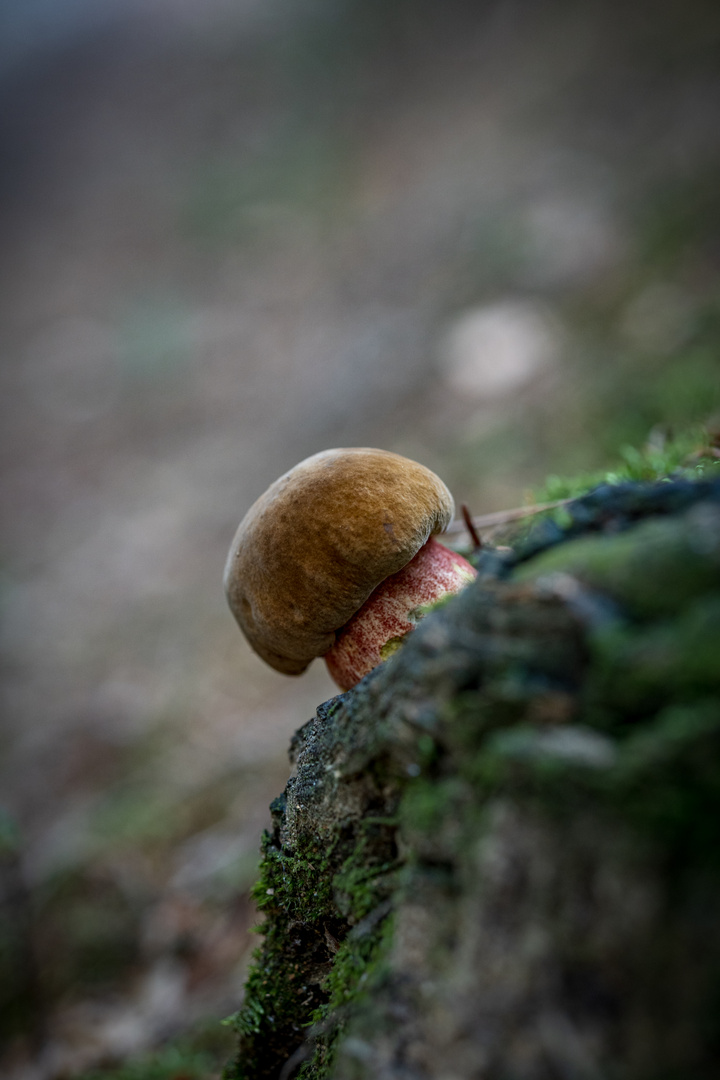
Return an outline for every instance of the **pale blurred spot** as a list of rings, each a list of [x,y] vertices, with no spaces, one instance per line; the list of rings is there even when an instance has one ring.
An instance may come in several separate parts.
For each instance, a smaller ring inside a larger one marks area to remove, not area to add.
[[[694,326],[695,309],[689,296],[678,287],[670,283],[657,282],[646,287],[629,302],[621,321],[621,331],[632,346],[655,353],[667,354],[684,343],[689,337]]]
[[[118,357],[113,335],[107,326],[96,320],[72,317],[54,323],[34,339],[27,350],[24,372],[25,384],[35,407],[56,421],[73,423],[90,421],[107,414],[116,404],[120,391],[121,376],[118,367]]]
[[[526,385],[540,372],[549,368],[556,362],[562,350],[563,336],[557,320],[541,305],[529,301],[507,300],[460,314],[449,328],[441,344],[440,355],[441,374],[448,386],[457,394],[478,399],[501,397]]]

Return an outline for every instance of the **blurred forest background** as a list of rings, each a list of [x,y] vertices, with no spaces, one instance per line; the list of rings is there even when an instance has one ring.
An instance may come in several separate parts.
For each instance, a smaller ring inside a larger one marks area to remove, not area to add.
[[[268,803],[285,786],[289,735],[335,690],[320,663],[299,681],[278,676],[249,652],[226,608],[220,581],[226,552],[240,516],[271,481],[306,455],[334,445],[380,445],[434,467],[476,514],[518,505],[551,474],[610,467],[625,447],[708,418],[720,407],[720,5],[710,0],[292,0],[0,0],[0,392],[2,480],[2,727],[0,734],[0,993],[4,1047],[0,1073],[11,1080],[57,1080],[159,1052],[139,1078],[179,1076],[178,1051],[157,1048],[180,1039],[183,1076],[208,1076],[232,1044],[216,1020],[237,1008],[255,917],[249,895]]]

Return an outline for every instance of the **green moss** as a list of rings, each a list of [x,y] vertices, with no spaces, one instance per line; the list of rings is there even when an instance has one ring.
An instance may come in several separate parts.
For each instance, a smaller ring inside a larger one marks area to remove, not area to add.
[[[599,741],[591,729],[566,729],[556,738],[534,728],[516,729],[492,738],[474,767],[484,800],[502,792],[518,800],[529,800],[545,811],[571,818],[585,807],[609,818],[611,828],[636,831],[657,847],[674,866],[704,867],[720,872],[720,853],[717,842],[717,824],[720,813],[720,714],[715,696],[690,705],[674,705],[662,710],[624,742]]]
[[[386,900],[394,889],[394,819],[369,817],[362,821],[359,834],[306,838],[295,851],[280,843],[278,834],[264,833],[260,877],[252,893],[259,907],[268,917],[258,929],[265,939],[256,953],[246,986],[244,1007],[229,1021],[240,1036],[240,1056],[225,1072],[233,1080],[275,1075],[293,1047],[298,1048],[310,1037],[309,1058],[296,1075],[313,1078],[330,1060],[334,1043],[342,1027],[342,1009],[366,981],[382,941],[382,925],[389,912]]]
[[[384,661],[388,659],[398,651],[402,646],[404,635],[399,635],[390,638],[381,646],[380,653],[381,659]]]
[[[659,480],[669,476],[683,476],[689,479],[701,478],[713,475],[720,476],[720,462],[712,453],[708,431],[698,424],[674,438],[659,441],[659,445],[648,444],[642,449],[629,445],[622,448],[618,462],[609,469],[577,474],[571,477],[552,475],[547,478],[543,487],[532,493],[532,501],[540,503],[579,497],[602,484],[616,484],[629,481],[644,482]],[[556,511],[559,521],[563,515]]]
[[[420,835],[432,836],[440,834],[449,819],[455,819],[464,800],[466,789],[460,777],[452,776],[440,778],[429,776],[423,777],[410,784],[401,804],[401,817],[404,835],[409,838],[416,838]]]
[[[570,575],[589,587],[618,602],[631,617],[643,619],[672,615],[682,610],[689,599],[700,596],[717,587],[720,564],[720,545],[716,546],[713,538],[720,516],[715,512],[706,520],[699,517],[691,522],[679,517],[650,519],[616,536],[588,535],[558,545],[534,558],[514,572],[517,581],[539,581],[558,573]]]
[[[345,1031],[348,1017],[363,1005],[382,981],[386,959],[392,942],[393,920],[388,915],[387,905],[379,908],[376,920],[369,919],[357,925],[340,946],[325,984],[328,997],[326,1004],[315,1012],[311,1032],[313,1047],[312,1057],[304,1063],[298,1073],[298,1080],[318,1080],[327,1075],[334,1061],[337,1045]]]
[[[626,743],[611,778],[614,795],[625,816],[639,827],[651,830],[667,850],[682,856],[683,862],[720,869],[720,851],[717,845],[717,824],[720,811],[720,713],[717,706],[717,697],[713,697],[692,705],[674,705],[659,712],[652,725],[640,731]]]
[[[265,939],[256,953],[246,986],[244,1007],[229,1021],[241,1038],[242,1061],[227,1074],[236,1077],[271,1075],[274,1064],[285,1060],[287,1046],[300,1045],[304,1036],[304,1028],[311,1020],[313,1013],[326,999],[315,970],[327,961],[327,935],[339,927],[332,901],[331,855],[318,856],[317,851],[309,848],[294,852],[283,849],[272,834],[265,832],[263,839],[260,877],[253,890],[254,900],[268,918],[258,929]],[[289,939],[295,944],[288,952]]]
[[[600,710],[624,718],[624,723],[613,726],[621,732],[628,729],[627,719],[651,714],[673,700],[688,701],[720,693],[720,594],[713,593],[700,598],[676,619],[666,618],[656,621],[648,627],[625,624],[598,632],[593,637],[594,664],[585,689],[586,710],[596,726],[606,726],[601,719]]]
[[[318,850],[308,848],[303,852],[291,852],[276,845],[268,832],[263,836],[261,875],[251,893],[260,911],[275,913],[281,909],[290,919],[300,914],[305,918],[316,921],[332,913],[332,880],[330,871],[332,851],[321,855]]]

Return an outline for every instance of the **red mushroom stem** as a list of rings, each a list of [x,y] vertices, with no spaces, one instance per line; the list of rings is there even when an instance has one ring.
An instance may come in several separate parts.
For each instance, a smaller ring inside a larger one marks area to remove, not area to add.
[[[362,607],[338,633],[335,644],[324,657],[332,678],[343,691],[349,689],[396,650],[404,636],[411,631],[432,606],[445,596],[458,592],[476,576],[476,571],[463,557],[431,538],[404,568],[384,580],[374,591]]]

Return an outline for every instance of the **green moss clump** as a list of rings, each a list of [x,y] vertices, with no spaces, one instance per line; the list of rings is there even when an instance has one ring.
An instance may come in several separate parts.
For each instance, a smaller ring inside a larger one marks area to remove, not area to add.
[[[652,518],[617,536],[586,535],[554,547],[518,569],[514,576],[517,581],[538,580],[558,573],[570,576],[621,605],[624,612],[632,618],[646,619],[673,615],[684,610],[689,599],[703,596],[716,588],[720,557],[720,544],[714,541],[720,525],[720,514],[708,506],[707,512],[702,507],[692,520]]]
[[[229,1021],[240,1036],[238,1058],[225,1071],[226,1080],[275,1077],[289,1057],[295,1055],[296,1076],[308,1079],[324,1075],[343,1025],[347,1001],[366,986],[381,952],[398,866],[396,843],[395,791],[388,800],[383,793],[388,781],[379,761],[352,784],[345,811],[331,828],[323,822],[323,813],[335,803],[336,787],[343,765],[334,768],[321,757],[319,769],[311,767],[309,776],[300,768],[297,780],[291,780],[284,795],[273,802],[274,830],[263,834],[261,876],[252,893],[266,920],[258,928],[263,937],[248,978],[243,1008]],[[295,751],[300,759],[312,754],[339,708],[335,701],[319,709],[319,719],[297,735]],[[352,741],[340,748],[344,758],[352,748]]]
[[[387,900],[394,888],[395,858],[377,862],[378,836],[371,848],[362,836],[343,860],[338,855],[351,845],[336,840],[320,859],[310,846],[296,853],[284,852],[267,832],[263,842],[262,873],[254,894],[267,919],[259,928],[264,938],[247,981],[245,1005],[230,1022],[240,1036],[240,1058],[225,1071],[227,1078],[274,1077],[292,1052],[298,1053],[298,1077],[309,1078],[322,1075],[332,1056],[333,1045],[343,1025],[343,1012],[348,1000],[368,980],[383,941],[383,927],[390,910]],[[379,845],[391,855],[394,851],[393,826],[371,824],[370,829],[387,832]]]
[[[673,476],[694,480],[720,476],[720,460],[714,452],[715,436],[703,426],[698,425],[680,434],[666,439],[662,436],[640,449],[634,446],[625,446],[621,449],[617,463],[609,469],[577,474],[572,477],[549,476],[542,488],[532,494],[532,502],[541,503],[580,497],[599,485],[632,482],[650,482]]]
[[[274,1076],[290,1051],[303,1043],[306,1027],[328,998],[322,984],[331,967],[333,943],[348,930],[332,901],[333,854],[321,855],[308,845],[294,851],[284,850],[273,835],[266,832],[263,837],[261,875],[252,895],[267,918],[258,929],[265,939],[256,954],[246,987],[246,1004],[230,1022],[240,1036],[243,1060],[228,1076]]]

